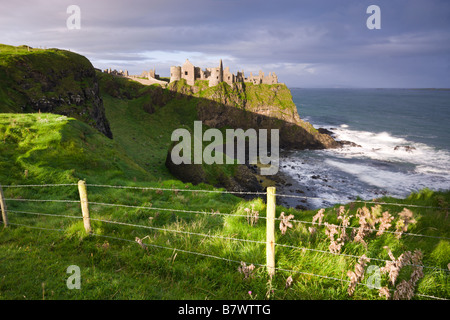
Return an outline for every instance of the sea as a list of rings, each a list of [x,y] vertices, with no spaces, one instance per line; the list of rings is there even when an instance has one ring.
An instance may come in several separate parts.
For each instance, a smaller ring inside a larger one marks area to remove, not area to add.
[[[438,191],[450,189],[450,90],[438,89],[321,89],[289,88],[301,119],[311,123],[316,129],[321,128],[327,129],[336,140],[353,142],[338,149],[290,151],[280,150],[280,173],[287,178],[286,183],[277,190],[277,194],[285,194],[285,197],[277,197],[277,202],[286,206],[313,209],[330,206],[340,203],[347,203],[358,198],[368,200],[387,196],[402,198],[425,188]]]

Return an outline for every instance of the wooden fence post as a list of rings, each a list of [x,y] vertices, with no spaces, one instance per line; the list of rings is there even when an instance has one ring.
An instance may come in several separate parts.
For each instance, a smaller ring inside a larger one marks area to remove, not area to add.
[[[81,179],[78,183],[78,187],[80,198],[82,212],[83,218],[84,227],[86,231],[86,232],[90,233],[91,231],[90,217],[89,212],[87,195],[86,182],[82,180]]]
[[[266,230],[266,262],[268,273],[271,278],[275,275],[275,224],[276,204],[275,195],[276,187],[267,187],[267,197]]]
[[[7,209],[3,192],[1,185],[0,186],[0,205],[2,214],[1,217],[2,222],[3,220],[4,227],[6,227],[8,226]]]

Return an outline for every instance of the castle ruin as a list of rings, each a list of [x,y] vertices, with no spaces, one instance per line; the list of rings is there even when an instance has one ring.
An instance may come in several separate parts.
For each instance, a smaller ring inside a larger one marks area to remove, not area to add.
[[[223,68],[223,64],[221,59],[219,66],[215,68],[207,68],[203,70],[199,67],[194,66],[187,58],[185,62],[182,66],[170,66],[170,83],[184,79],[189,86],[194,86],[196,80],[207,80],[210,88],[222,82],[225,82],[230,85],[243,82],[252,83],[256,85],[261,84],[278,84],[278,78],[274,71],[266,75],[260,70],[258,75],[253,75],[252,73],[246,78],[243,70],[239,71],[235,74],[231,73],[229,67]],[[164,87],[167,87],[167,82],[161,79],[154,69],[147,71],[143,71],[141,75],[129,75],[128,70],[112,70],[110,68],[104,70],[104,72],[117,76],[127,77],[140,82],[146,85],[149,85],[157,83]]]
[[[182,66],[170,66],[170,82],[179,81],[177,80],[185,79],[188,85],[194,86],[196,80],[208,80],[210,88],[222,82],[225,82],[230,85],[237,82],[249,82],[255,84],[274,84],[278,83],[278,76],[273,72],[266,76],[260,70],[258,75],[254,75],[250,72],[250,76],[246,78],[243,70],[234,74],[230,72],[229,67],[223,68],[222,60],[220,60],[219,66],[215,68],[207,68],[203,70],[199,67],[194,66],[187,58],[185,62]]]

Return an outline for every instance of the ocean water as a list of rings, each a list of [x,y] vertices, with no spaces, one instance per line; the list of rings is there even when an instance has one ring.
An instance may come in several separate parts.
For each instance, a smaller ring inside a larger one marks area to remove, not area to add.
[[[281,152],[280,169],[289,179],[287,186],[282,187],[276,193],[281,193],[308,197],[308,199],[282,197],[277,199],[278,202],[290,206],[300,205],[312,209],[339,203],[347,203],[358,196],[363,199],[371,199],[386,195],[402,198],[413,192],[426,188],[434,190],[450,190],[450,90],[380,89],[300,89],[292,88],[291,92],[301,118],[309,122],[316,128],[324,128],[330,130],[336,140],[350,141],[357,145],[348,145],[339,149]]]

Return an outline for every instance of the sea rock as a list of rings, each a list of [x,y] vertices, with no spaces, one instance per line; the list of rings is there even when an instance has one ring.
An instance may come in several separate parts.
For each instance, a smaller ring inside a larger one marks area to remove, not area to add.
[[[407,145],[405,146],[398,146],[398,145],[394,147],[394,149],[395,151],[403,149],[404,150],[407,152],[414,152],[412,151],[417,149],[416,148],[412,146]]]
[[[351,147],[362,147],[362,146],[353,142],[345,140],[340,140],[342,141],[338,141],[338,142],[341,146],[342,147],[346,146]]]
[[[327,129],[323,128],[319,128],[317,129],[319,133],[324,134],[325,134],[329,135],[333,137],[334,134],[335,133]]]

